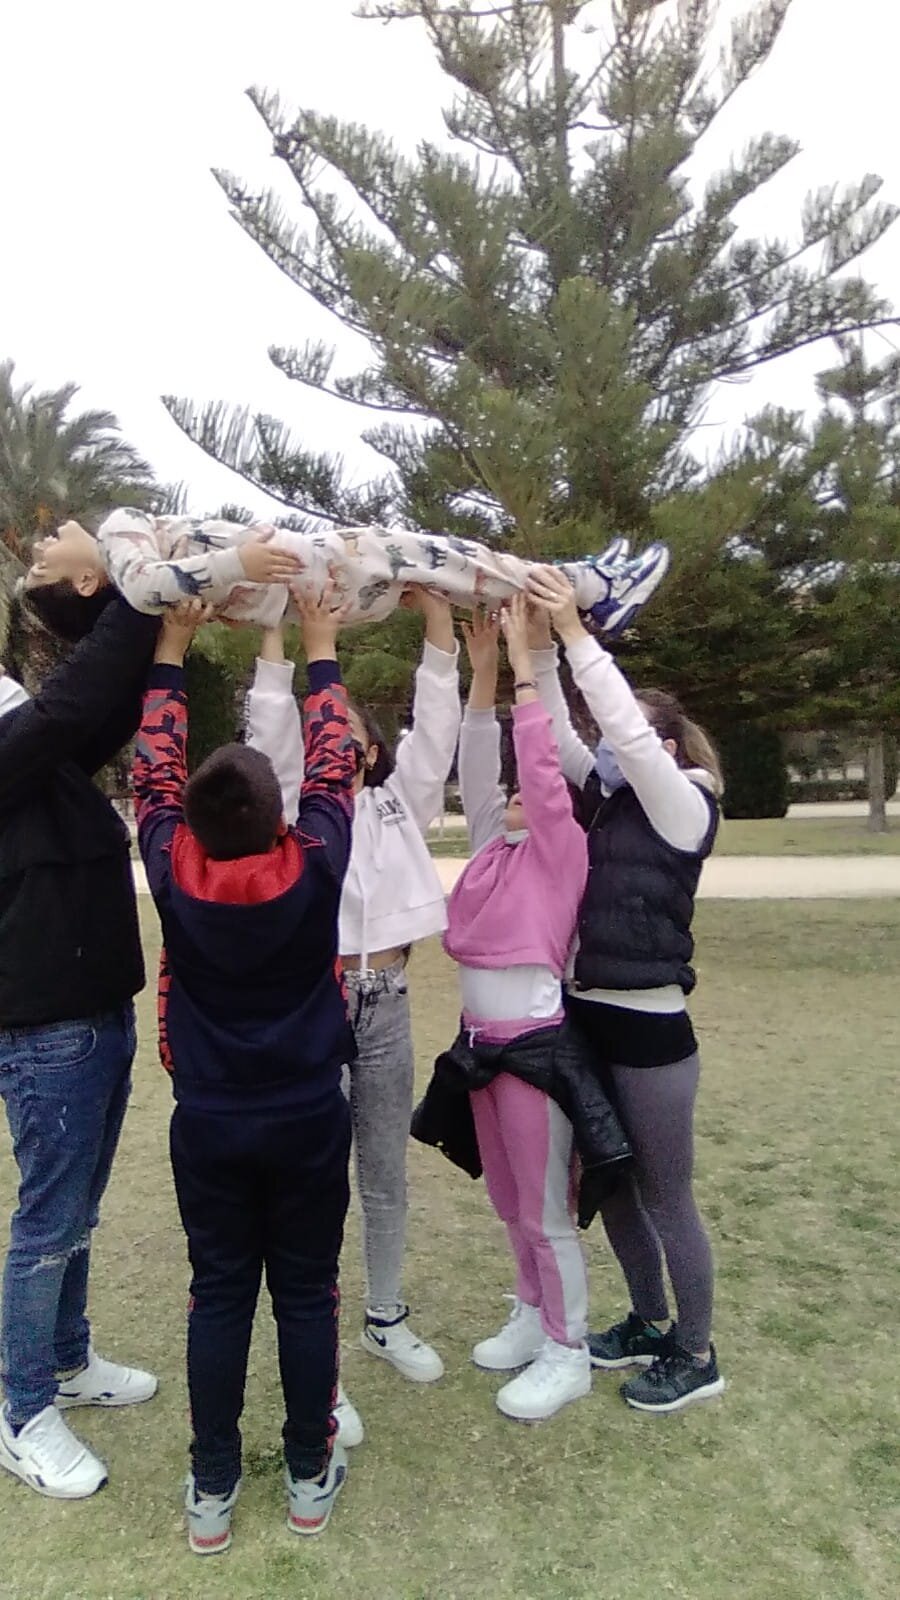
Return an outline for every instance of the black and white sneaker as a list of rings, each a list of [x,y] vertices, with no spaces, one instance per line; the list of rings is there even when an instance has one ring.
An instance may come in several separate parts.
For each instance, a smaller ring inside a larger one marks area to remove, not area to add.
[[[625,1320],[614,1325],[604,1332],[588,1335],[587,1342],[592,1366],[608,1370],[616,1370],[634,1367],[648,1367],[669,1348],[672,1341],[672,1330],[664,1333],[652,1324],[647,1322],[633,1311],[629,1311]]]
[[[715,1347],[711,1345],[709,1360],[705,1363],[673,1342],[667,1352],[659,1356],[647,1370],[625,1382],[619,1390],[629,1406],[642,1411],[668,1413],[679,1411],[696,1402],[716,1397],[724,1392],[725,1384],[718,1370]]]

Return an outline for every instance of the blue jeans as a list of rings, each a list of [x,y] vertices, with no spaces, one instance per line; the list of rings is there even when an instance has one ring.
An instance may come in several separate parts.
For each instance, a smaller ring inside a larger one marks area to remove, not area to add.
[[[0,1094],[4,1100],[20,1177],[18,1207],[11,1220],[10,1245],[4,1270],[0,1360],[10,1422],[19,1427],[53,1402],[58,1388],[57,1373],[75,1370],[87,1362],[90,1332],[86,1311],[91,1229],[95,1228],[126,1110],[135,1044],[134,1010],[131,1005],[99,1017],[0,1031]]]

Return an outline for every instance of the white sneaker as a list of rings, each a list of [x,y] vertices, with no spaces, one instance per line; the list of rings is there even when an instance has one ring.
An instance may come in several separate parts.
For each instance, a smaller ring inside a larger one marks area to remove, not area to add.
[[[512,1371],[533,1361],[543,1345],[544,1335],[538,1308],[516,1298],[509,1318],[504,1326],[497,1334],[478,1343],[473,1349],[472,1358],[477,1367],[490,1371]]]
[[[107,1468],[71,1431],[55,1407],[51,1404],[33,1418],[16,1434],[11,1429],[4,1409],[0,1410],[0,1464],[42,1495],[57,1499],[77,1499],[90,1497],[107,1482]]]
[[[382,1319],[367,1312],[365,1326],[361,1338],[362,1347],[370,1353],[389,1362],[405,1377],[415,1382],[428,1383],[436,1381],[444,1375],[444,1364],[435,1350],[416,1337],[406,1323],[410,1311],[407,1306],[395,1319]]]
[[[60,1383],[55,1405],[62,1409],[90,1405],[106,1407],[122,1407],[143,1402],[155,1395],[159,1384],[156,1376],[144,1371],[119,1365],[97,1355],[91,1347],[88,1353],[88,1366],[76,1375]]]
[[[503,1414],[516,1420],[537,1421],[549,1418],[568,1403],[587,1396],[591,1390],[591,1368],[589,1352],[585,1343],[573,1348],[547,1338],[535,1360],[517,1377],[503,1387],[496,1396],[496,1404]]]
[[[333,1413],[337,1426],[337,1437],[345,1448],[352,1448],[362,1443],[364,1438],[364,1428],[360,1414],[347,1395],[343,1385],[339,1384],[337,1400]]]

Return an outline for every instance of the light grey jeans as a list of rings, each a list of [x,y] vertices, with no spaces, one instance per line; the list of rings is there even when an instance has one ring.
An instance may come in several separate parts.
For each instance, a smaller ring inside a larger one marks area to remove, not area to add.
[[[401,1284],[407,1217],[406,1154],[413,1100],[414,1056],[405,965],[399,963],[376,973],[346,972],[351,1019],[356,1037],[357,1055],[348,1070],[357,1184],[363,1216],[363,1238],[368,1310],[379,1317],[392,1318],[404,1309]]]

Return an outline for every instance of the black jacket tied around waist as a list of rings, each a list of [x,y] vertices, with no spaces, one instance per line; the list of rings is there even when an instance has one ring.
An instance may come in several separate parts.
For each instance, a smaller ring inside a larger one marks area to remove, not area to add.
[[[445,1156],[475,1179],[483,1175],[469,1093],[489,1085],[500,1073],[508,1072],[551,1096],[571,1122],[581,1168],[578,1209],[579,1227],[586,1228],[631,1161],[631,1149],[600,1071],[577,1031],[566,1020],[562,1025],[536,1030],[501,1045],[472,1040],[468,1030],[461,1031],[450,1048],[439,1056],[425,1096],[413,1113],[411,1133],[419,1142],[439,1148]]]

